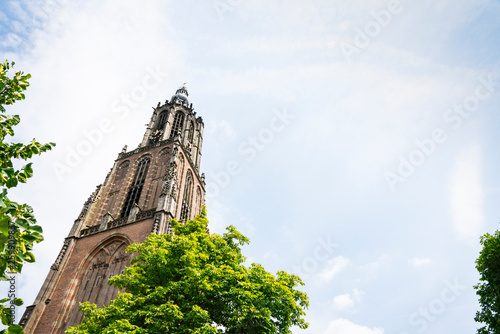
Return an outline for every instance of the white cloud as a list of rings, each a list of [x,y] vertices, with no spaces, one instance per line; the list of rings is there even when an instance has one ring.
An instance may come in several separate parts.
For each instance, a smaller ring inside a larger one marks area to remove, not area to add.
[[[336,296],[333,300],[334,307],[338,310],[348,310],[353,308],[355,303],[355,302],[359,302],[364,294],[364,292],[357,289],[354,289],[352,293],[348,293]]]
[[[347,294],[338,295],[333,299],[334,307],[339,310],[344,310],[352,308],[354,305],[354,300],[349,293],[345,293]]]
[[[349,259],[346,258],[342,256],[338,256],[333,259],[328,261],[327,263],[327,267],[321,272],[320,277],[324,280],[328,282],[336,275],[340,272],[350,263]]]
[[[421,258],[415,257],[409,260],[408,261],[409,264],[414,267],[418,267],[424,265],[430,264],[433,261],[427,258]]]
[[[340,318],[330,322],[327,329],[323,334],[383,334],[384,330],[381,328],[371,328],[364,326],[355,324],[350,321],[346,319]]]
[[[451,177],[450,192],[450,202],[453,219],[454,227],[456,231],[461,237],[468,238],[472,238],[477,237],[484,223],[483,204],[483,191],[481,183],[481,153],[480,146],[471,146],[462,151],[455,164],[454,170]]]

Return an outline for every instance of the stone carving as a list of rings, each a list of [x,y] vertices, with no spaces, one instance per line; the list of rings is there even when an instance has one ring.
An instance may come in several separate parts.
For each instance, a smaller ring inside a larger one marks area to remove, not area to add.
[[[113,264],[118,262],[122,262],[128,260],[130,256],[130,254],[126,252],[124,248],[123,248],[116,254],[112,262]]]
[[[171,159],[174,160],[175,160],[179,151],[179,150],[178,146],[174,146],[172,152]]]
[[[170,164],[166,174],[164,178],[164,180],[170,180],[175,177],[177,168],[177,165],[175,161],[171,161]]]
[[[172,161],[170,164],[166,174],[163,178],[163,183],[162,188],[160,194],[160,196],[165,196],[170,193],[172,193],[172,189],[177,187],[177,165],[175,161]]]
[[[152,233],[157,234],[159,234],[160,223],[161,219],[161,214],[157,214],[154,219],[154,220],[152,228]]]
[[[116,250],[122,243],[123,242],[115,242],[105,248],[105,252],[109,255],[110,255],[114,254]]]
[[[167,223],[166,229],[165,233],[168,234],[172,234],[172,229],[173,231],[171,224],[169,223]]]
[[[172,189],[170,195],[173,199],[176,199],[177,198],[178,186],[176,181],[174,181],[172,185]]]
[[[99,232],[99,225],[95,225],[97,226],[92,226],[87,228],[80,231],[80,237],[86,236],[92,234]]]
[[[20,321],[19,322],[19,326],[20,324],[23,328],[25,327],[33,312],[36,305],[31,305],[26,308],[25,312],[22,317]]]
[[[153,209],[138,212],[135,219],[136,221],[145,219],[153,217],[154,213],[157,210],[153,208]]]
[[[72,240],[69,239],[65,240],[62,248],[55,262],[51,267],[52,270],[58,270],[61,263],[64,258],[68,248],[71,241]]]
[[[93,203],[97,202],[100,198],[100,192],[102,185],[98,185],[95,190],[89,197],[86,202],[85,202],[81,212],[78,218],[78,220],[80,220],[84,219]]]
[[[111,221],[107,223],[107,229],[109,229],[123,225],[127,222],[127,217],[124,217]]]
[[[106,252],[100,252],[93,264],[92,267],[92,269],[101,268],[105,268],[109,267],[108,260],[108,256],[104,253]]]

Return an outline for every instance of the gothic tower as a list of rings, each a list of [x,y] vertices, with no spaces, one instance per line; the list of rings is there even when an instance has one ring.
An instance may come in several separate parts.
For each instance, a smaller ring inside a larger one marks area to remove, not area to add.
[[[114,165],[102,184],[97,187],[84,204],[82,211],[74,223],[33,304],[27,308],[20,322],[27,334],[63,333],[68,327],[80,324],[83,315],[79,310],[79,302],[89,301],[101,307],[116,297],[118,289],[108,285],[108,278],[121,273],[131,260],[129,253],[125,252],[126,247],[132,243],[142,242],[152,233],[161,234],[170,232],[169,220],[174,218],[180,221],[188,220],[200,213],[205,193],[204,175],[199,173],[204,124],[202,118],[197,116],[189,102],[187,89],[183,86],[164,104],[158,103],[150,120],[142,141],[136,149],[129,151],[125,147],[115,160]]]

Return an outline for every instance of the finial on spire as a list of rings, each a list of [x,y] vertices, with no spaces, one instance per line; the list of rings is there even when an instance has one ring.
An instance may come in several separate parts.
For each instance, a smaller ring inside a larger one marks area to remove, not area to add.
[[[183,104],[188,105],[188,92],[186,88],[186,84],[188,84],[185,82],[179,87],[174,95],[173,95],[171,100],[174,102],[177,101]]]

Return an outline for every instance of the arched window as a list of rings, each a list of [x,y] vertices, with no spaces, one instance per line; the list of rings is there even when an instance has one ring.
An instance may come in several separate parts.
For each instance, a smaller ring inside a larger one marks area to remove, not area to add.
[[[158,121],[156,125],[156,129],[159,130],[163,130],[164,127],[166,123],[167,119],[167,111],[165,111],[160,114]]]
[[[171,131],[170,136],[170,138],[173,138],[177,133],[177,132],[181,130],[184,122],[184,113],[180,111],[178,111],[175,116]]]
[[[142,190],[150,162],[150,158],[144,158],[139,162],[136,174],[133,182],[129,190],[123,207],[121,216],[126,217],[129,215],[133,205],[138,203]]]
[[[188,139],[191,144],[193,143],[194,128],[194,124],[192,120],[190,123],[188,137]]]
[[[202,199],[201,190],[199,186],[197,187],[196,196],[196,206],[195,211],[196,209],[196,215],[199,215],[201,212]]]
[[[183,176],[185,162],[184,158],[182,154],[179,154],[178,159],[179,159],[178,168],[178,173],[179,173],[177,177],[179,181],[183,179],[184,175]]]
[[[188,171],[186,178],[186,179],[183,198],[182,202],[180,219],[181,221],[186,220],[188,220],[190,216],[190,209],[192,201],[193,178],[191,171]]]
[[[109,279],[115,273],[123,270],[130,260],[130,254],[126,252],[126,248],[129,244],[129,242],[120,238],[109,239],[95,248],[84,261],[81,266],[82,269],[79,281],[86,284],[80,285],[74,300],[68,323],[72,326],[79,324],[82,320],[83,314],[79,309],[79,303],[87,301],[94,303],[101,307],[108,304],[111,300],[115,299],[119,290],[118,288],[105,283],[105,279]]]
[[[158,173],[156,177],[160,177],[165,175],[168,169],[169,162],[170,158],[170,149],[165,149],[167,150],[163,150],[160,154],[159,160]]]
[[[157,143],[161,139],[163,132],[167,119],[168,114],[166,110],[159,115],[156,125],[153,129],[150,138],[149,145],[152,145]]]
[[[107,201],[107,206],[101,214],[108,212],[114,214],[120,209],[116,204],[116,199],[118,196],[118,192],[122,189],[122,185],[126,182],[125,180],[127,175],[130,163],[129,161],[123,161],[117,168],[115,174],[113,186],[113,191],[108,194]]]
[[[119,189],[123,179],[124,179],[127,173],[129,165],[130,165],[129,161],[125,161],[118,167],[115,178],[115,189]]]

